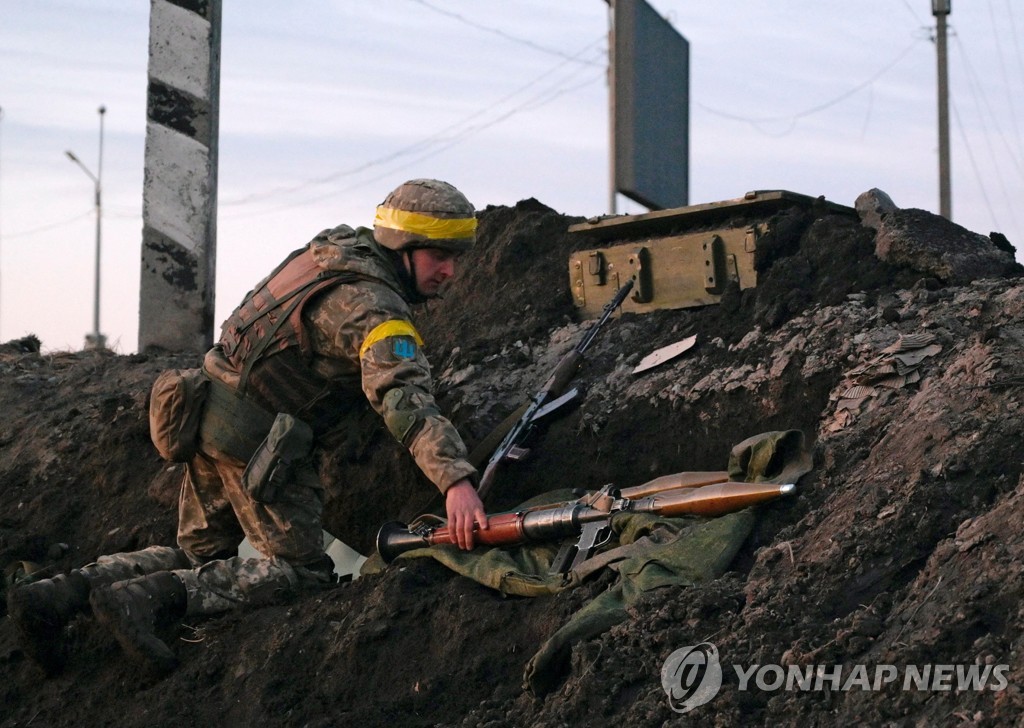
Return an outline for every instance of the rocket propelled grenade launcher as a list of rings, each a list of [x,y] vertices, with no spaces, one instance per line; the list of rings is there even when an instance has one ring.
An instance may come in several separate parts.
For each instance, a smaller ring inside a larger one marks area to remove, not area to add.
[[[552,564],[551,573],[565,573],[579,566],[610,538],[612,516],[623,512],[649,513],[670,517],[686,515],[721,516],[758,503],[794,494],[797,487],[793,484],[719,482],[695,487],[678,487],[633,499],[622,496],[622,492],[610,485],[594,494],[578,501],[516,512],[489,516],[487,530],[474,529],[474,542],[481,545],[502,546],[533,542],[559,541],[568,536],[580,534],[580,540],[563,548]],[[393,522],[384,525],[377,535],[377,550],[387,564],[406,551],[431,546],[457,543],[447,526],[425,523],[410,525]],[[670,484],[672,475],[657,480]]]
[[[612,314],[622,303],[633,288],[635,280],[631,278],[622,286],[604,308],[602,315],[590,328],[580,343],[561,360],[542,389],[535,394],[531,403],[491,455],[483,472],[478,489],[479,497],[484,500],[493,486],[498,466],[505,460],[519,460],[528,452],[521,446],[537,420],[562,403],[575,398],[576,390],[562,395],[582,363],[584,354]]]

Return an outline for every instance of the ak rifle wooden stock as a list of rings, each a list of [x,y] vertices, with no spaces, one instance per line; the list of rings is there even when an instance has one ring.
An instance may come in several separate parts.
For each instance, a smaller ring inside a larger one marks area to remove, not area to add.
[[[534,397],[523,413],[507,433],[490,457],[482,475],[478,489],[481,500],[485,499],[492,489],[499,465],[507,459],[519,459],[527,453],[522,446],[544,406],[549,404],[563,393],[581,365],[585,352],[614,311],[622,304],[634,284],[632,277],[621,287],[605,307],[601,316],[588,330],[581,342],[560,361],[543,387]]]
[[[720,482],[696,487],[676,487],[633,499],[622,497],[621,493],[608,486],[589,499],[488,517],[488,530],[473,529],[475,542],[482,545],[501,546],[532,542],[559,541],[567,536],[585,533],[591,523],[606,526],[617,512],[649,513],[670,517],[687,515],[720,516],[759,503],[795,493],[795,484],[765,484],[730,482]],[[393,522],[382,526],[377,538],[377,549],[386,563],[408,550],[437,545],[454,544],[455,540],[447,526],[417,525],[410,526]],[[573,568],[590,555],[600,543],[580,544],[578,551],[583,556],[557,570]],[[657,479],[667,485],[674,476]]]

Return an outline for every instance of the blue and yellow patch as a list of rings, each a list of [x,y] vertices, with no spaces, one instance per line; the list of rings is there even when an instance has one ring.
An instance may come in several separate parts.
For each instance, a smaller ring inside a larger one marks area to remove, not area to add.
[[[412,360],[416,358],[417,346],[416,341],[410,336],[396,336],[391,338],[391,352],[398,358],[404,360]]]
[[[366,337],[360,349],[359,355],[361,359],[373,345],[383,341],[387,342],[388,349],[396,358],[404,360],[411,360],[415,358],[419,347],[423,345],[423,341],[416,329],[409,321],[397,319],[385,322],[374,328]]]

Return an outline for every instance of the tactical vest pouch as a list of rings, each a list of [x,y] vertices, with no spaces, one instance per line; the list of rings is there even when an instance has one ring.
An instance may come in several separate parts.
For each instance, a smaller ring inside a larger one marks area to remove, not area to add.
[[[218,451],[244,463],[250,461],[274,424],[274,415],[245,396],[216,379],[211,379],[207,403],[200,427],[200,442],[205,451]]]
[[[264,503],[271,503],[276,500],[282,488],[286,485],[292,474],[295,464],[308,457],[312,449],[313,439],[313,431],[308,424],[288,414],[279,413],[265,439],[257,449],[248,464],[242,476],[243,487],[254,500]]]
[[[173,462],[186,462],[194,456],[198,447],[198,431],[210,382],[201,369],[171,369],[161,373],[154,382],[150,395],[149,420],[151,440],[163,459]]]

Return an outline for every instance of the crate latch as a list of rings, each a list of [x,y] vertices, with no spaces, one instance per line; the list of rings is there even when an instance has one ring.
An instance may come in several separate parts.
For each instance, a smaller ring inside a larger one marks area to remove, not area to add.
[[[650,253],[647,247],[639,247],[630,254],[628,260],[631,275],[635,280],[634,289],[630,297],[635,303],[647,303],[653,299],[653,290],[650,261]]]
[[[713,294],[721,293],[727,281],[727,273],[724,242],[720,236],[714,234],[711,239],[703,242],[704,260],[704,287],[707,292]]]

